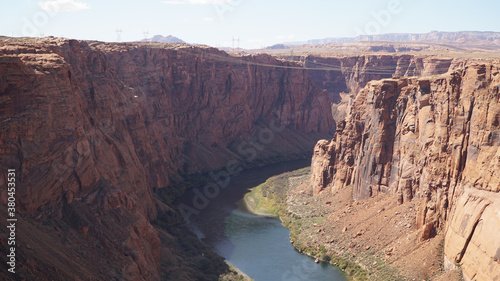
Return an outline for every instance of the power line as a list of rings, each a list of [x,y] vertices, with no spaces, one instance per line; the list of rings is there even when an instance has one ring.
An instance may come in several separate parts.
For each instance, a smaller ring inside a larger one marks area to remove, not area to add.
[[[224,56],[216,54],[207,53],[206,56],[219,61],[221,61],[238,64],[242,64],[258,66],[266,67],[290,69],[309,70],[334,71],[339,71],[345,73],[349,73],[362,72],[366,74],[378,74],[382,75],[384,74],[389,75],[395,73],[397,66],[389,68],[380,67],[366,68],[355,70],[351,69],[351,67],[345,67],[320,63],[315,62],[324,66],[322,67],[311,67],[296,65],[280,65],[270,64],[255,62],[244,60],[240,58]],[[440,68],[434,68],[434,70],[443,71],[449,70],[449,67],[444,67]]]
[[[262,63],[249,60],[246,58],[250,58],[254,56],[235,57],[225,53],[219,54],[206,52],[203,50],[197,50],[192,47],[188,49],[175,49],[176,52],[193,53],[202,53],[202,55],[213,60],[222,62],[255,66],[275,68],[304,70],[315,71],[337,71],[344,74],[351,73],[356,73],[363,72],[364,74],[381,75],[390,75],[395,74],[398,65],[386,66],[377,66],[361,65],[358,68],[356,64],[351,66],[335,65],[317,61],[317,60],[308,61],[307,64],[319,65],[317,66],[311,66],[301,65],[293,61],[277,61],[279,64]],[[450,67],[437,67],[439,68],[432,68],[439,73],[444,73],[448,71]],[[117,40],[121,41],[121,29],[117,28],[116,30],[117,36]],[[234,37],[233,46],[239,39]],[[411,65],[405,65],[404,71]],[[340,59],[338,63],[342,63]],[[424,70],[421,67],[420,70]]]

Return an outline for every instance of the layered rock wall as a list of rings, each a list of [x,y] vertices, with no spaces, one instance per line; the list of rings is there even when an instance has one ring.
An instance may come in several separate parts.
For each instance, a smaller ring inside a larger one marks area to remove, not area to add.
[[[370,81],[396,76],[400,77],[423,76],[442,74],[455,67],[461,63],[451,58],[440,58],[432,56],[400,55],[371,55],[318,57],[313,55],[305,57],[304,65],[309,68],[316,68],[319,70],[309,70],[309,74],[313,82],[319,87],[326,90],[333,95],[334,102],[340,102],[339,93],[348,93],[357,94]]]
[[[80,278],[96,278],[100,280],[157,280],[161,277],[160,263],[166,263],[170,269],[184,266],[164,254],[177,247],[174,242],[166,248],[161,248],[158,231],[149,223],[161,212],[171,210],[156,198],[154,191],[163,189],[174,198],[183,190],[170,190],[172,182],[184,176],[223,168],[230,160],[239,161],[242,167],[258,165],[265,161],[281,161],[307,154],[319,137],[333,134],[334,126],[330,112],[328,95],[311,83],[305,70],[297,69],[293,63],[281,62],[267,55],[234,57],[212,48],[190,46],[182,44],[113,44],[52,38],[36,39],[15,39],[3,38],[0,44],[0,164],[1,170],[16,169],[18,185],[16,196],[18,212],[33,229],[41,226],[35,223],[54,224],[50,237],[61,237],[63,251],[44,252],[48,242],[44,242],[39,252],[20,247],[18,255],[26,259],[21,276],[68,280],[78,280],[62,268],[74,262],[76,257],[83,257],[78,266]],[[6,192],[0,195],[1,203],[6,204]],[[177,241],[175,237],[165,234],[167,241]],[[2,187],[6,182],[6,173],[1,174]],[[55,267],[60,274],[51,275]],[[76,233],[71,241],[69,233]],[[118,260],[114,265],[106,264]]]
[[[29,213],[46,204],[58,204],[66,193],[68,198],[79,198],[90,192],[100,178],[108,179],[122,190],[150,201],[151,194],[136,186],[165,187],[170,184],[170,176],[174,174],[189,174],[220,168],[229,155],[237,157],[236,151],[227,151],[230,144],[238,139],[245,140],[251,137],[256,124],[274,120],[277,126],[285,123],[289,128],[306,133],[317,133],[327,135],[333,132],[333,123],[328,111],[328,97],[310,83],[304,71],[287,69],[285,63],[280,63],[268,56],[234,58],[214,49],[189,47],[184,45],[169,48],[149,47],[142,45],[117,45],[69,40],[53,40],[41,45],[24,45],[6,44],[1,48],[2,62],[2,165],[21,168],[24,173],[23,210]],[[147,214],[154,214],[153,210],[143,210]],[[276,156],[276,151],[263,156]],[[273,63],[283,66],[274,68]]]
[[[497,234],[500,227],[499,198],[500,180],[500,73],[497,65],[479,64],[465,67],[443,75],[417,78],[386,79],[370,82],[357,96],[345,121],[339,123],[336,135],[332,141],[319,141],[314,150],[311,181],[316,194],[325,190],[333,192],[347,185],[354,185],[353,198],[359,200],[385,192],[397,194],[398,202],[403,203],[417,197],[422,198],[417,218],[417,226],[422,229],[422,238],[426,238],[442,226],[446,229],[445,254],[449,264],[461,264],[467,278],[474,280],[500,280],[500,241]]]

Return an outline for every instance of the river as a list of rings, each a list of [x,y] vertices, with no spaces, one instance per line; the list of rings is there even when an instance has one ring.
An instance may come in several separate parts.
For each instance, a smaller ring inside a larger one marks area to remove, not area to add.
[[[190,215],[189,227],[199,238],[209,245],[230,264],[237,268],[256,281],[276,281],[280,280],[295,281],[305,280],[312,281],[346,281],[345,275],[337,268],[325,263],[316,264],[312,258],[297,252],[289,242],[289,230],[283,227],[278,219],[270,217],[256,215],[248,211],[241,202],[244,195],[252,188],[266,181],[269,177],[308,166],[310,161],[301,160],[287,162],[264,167],[249,169],[231,178],[229,185],[214,198],[210,199],[209,204],[196,215]],[[181,200],[189,204],[195,195],[194,191],[188,191]]]

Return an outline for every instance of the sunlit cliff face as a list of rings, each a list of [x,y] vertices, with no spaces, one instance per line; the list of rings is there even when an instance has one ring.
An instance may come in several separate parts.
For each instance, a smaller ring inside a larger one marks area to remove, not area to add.
[[[493,237],[500,229],[500,223],[497,218],[500,205],[498,194],[500,190],[500,182],[497,174],[500,163],[500,139],[498,133],[500,129],[500,72],[496,65],[484,64],[470,66],[442,75],[429,77],[389,79],[371,82],[357,95],[345,120],[339,128],[332,141],[323,140],[317,143],[313,156],[311,182],[315,193],[336,191],[348,185],[354,185],[353,197],[359,200],[385,192],[397,194],[398,203],[408,202],[416,197],[423,198],[417,217],[417,226],[423,230],[424,239],[437,228],[446,229],[445,260],[449,268],[460,262],[465,274],[478,280],[494,280],[500,273],[497,249],[500,249],[500,240]]]

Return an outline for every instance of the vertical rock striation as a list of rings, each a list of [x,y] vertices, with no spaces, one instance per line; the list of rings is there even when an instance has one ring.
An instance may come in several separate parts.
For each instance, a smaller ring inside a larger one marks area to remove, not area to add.
[[[38,242],[35,235],[24,235],[20,244],[28,243],[40,251],[19,248],[19,257],[26,260],[21,267],[21,276],[63,280],[93,279],[100,280],[158,280],[168,272],[182,271],[184,265],[172,257],[180,254],[178,238],[153,227],[150,222],[166,211],[172,213],[171,208],[158,200],[153,192],[160,189],[171,200],[184,191],[172,189],[172,182],[180,180],[183,176],[221,169],[232,159],[244,167],[306,156],[318,138],[332,135],[334,126],[329,107],[329,96],[310,82],[306,71],[266,55],[234,57],[212,48],[190,46],[182,44],[113,44],[52,38],[36,39],[15,39],[3,38],[0,44],[0,166],[3,171],[15,168],[18,172],[17,206],[19,214],[25,218],[24,230],[50,234]],[[197,279],[196,275],[167,275],[168,278],[188,280]],[[209,266],[195,269],[204,274],[214,273]],[[2,205],[7,202],[6,193],[0,195]],[[0,178],[4,184],[7,176],[4,172]],[[48,231],[43,225],[54,225]]]
[[[395,76],[401,77],[424,76],[442,74],[457,66],[460,62],[456,62],[451,58],[441,58],[429,56],[415,55],[393,55],[368,55],[348,56],[330,57],[306,56],[304,65],[311,68],[318,68],[318,70],[309,70],[309,74],[313,82],[319,87],[326,90],[331,93],[335,102],[340,102],[339,93],[358,93],[369,81],[378,80]]]
[[[422,229],[422,238],[426,239],[446,222],[445,254],[448,266],[460,263],[467,278],[474,280],[500,280],[500,240],[497,235],[500,230],[500,175],[498,171],[500,167],[500,73],[497,65],[479,64],[465,67],[443,75],[417,78],[387,79],[369,82],[359,93],[353,102],[348,116],[345,121],[339,122],[339,127],[332,141],[320,140],[313,151],[311,180],[315,195],[325,190],[333,192],[347,185],[354,185],[353,198],[359,200],[385,192],[397,194],[398,202],[402,203],[417,197],[422,198],[417,217],[417,226]]]

